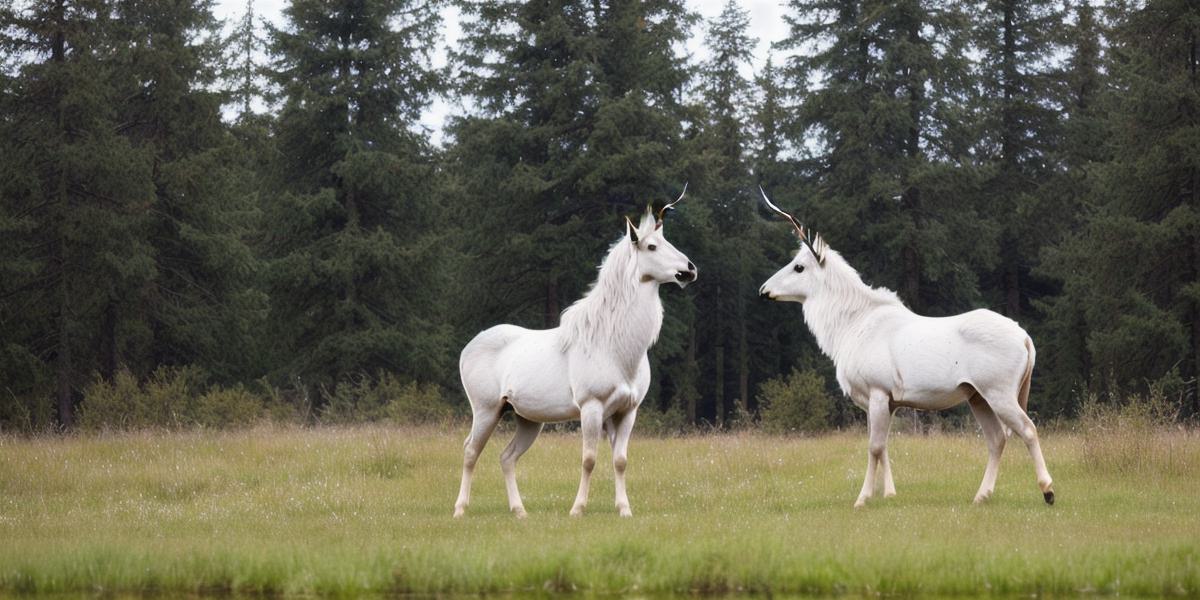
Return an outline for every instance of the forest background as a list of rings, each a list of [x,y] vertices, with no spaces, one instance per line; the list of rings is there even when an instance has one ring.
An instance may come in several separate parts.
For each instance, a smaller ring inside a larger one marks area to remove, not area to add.
[[[207,0],[2,0],[0,15],[0,431],[236,426],[266,419],[304,423],[442,420],[468,413],[457,377],[457,352],[479,330],[503,321],[543,329],[585,291],[606,248],[622,235],[623,218],[675,197],[687,181],[688,198],[665,224],[668,238],[699,266],[700,280],[685,290],[663,288],[666,322],[650,357],[655,378],[638,421],[659,431],[757,426],[780,431],[811,431],[854,424],[858,411],[838,397],[831,366],[807,332],[799,305],[759,301],[756,288],[798,247],[788,228],[759,207],[758,186],[817,230],[873,284],[893,288],[917,313],[938,316],[984,307],[1017,319],[1039,348],[1031,406],[1037,420],[1073,418],[1089,406],[1152,400],[1172,420],[1200,414],[1200,4],[1188,0],[985,0],[792,0],[785,5],[788,34],[759,68],[745,10],[730,1],[715,19],[700,19],[682,0],[476,1],[455,3],[463,28],[445,67],[434,67],[446,2],[407,0],[293,0],[276,26],[256,15],[252,1],[235,21],[219,21]],[[419,117],[435,97],[456,108],[436,144]],[[698,36],[707,50],[702,60],[685,51]],[[919,427],[965,417],[916,418]]]

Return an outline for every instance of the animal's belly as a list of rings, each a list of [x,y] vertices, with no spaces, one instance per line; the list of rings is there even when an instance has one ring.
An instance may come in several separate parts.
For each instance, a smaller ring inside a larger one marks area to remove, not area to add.
[[[565,358],[556,346],[556,340],[550,335],[537,335],[524,339],[505,350],[501,382],[501,394],[517,414],[534,421],[543,422],[565,421],[579,418],[578,409],[573,402]]]
[[[549,400],[533,397],[519,396],[512,404],[514,412],[527,419],[537,422],[545,423],[578,420],[580,416],[578,408],[571,402],[564,403],[557,400]]]
[[[930,386],[926,387],[907,388],[894,392],[892,400],[895,406],[899,406],[932,411],[948,409],[967,401],[974,391],[968,384],[962,384],[952,388]]]

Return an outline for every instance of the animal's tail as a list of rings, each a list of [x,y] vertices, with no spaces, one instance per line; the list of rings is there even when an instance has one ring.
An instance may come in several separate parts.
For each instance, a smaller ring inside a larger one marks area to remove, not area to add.
[[[1018,399],[1021,410],[1027,412],[1027,408],[1031,384],[1031,378],[1036,356],[1036,350],[1030,337],[1026,336],[1024,344],[1027,351],[1027,358],[1026,367],[1022,379]]]

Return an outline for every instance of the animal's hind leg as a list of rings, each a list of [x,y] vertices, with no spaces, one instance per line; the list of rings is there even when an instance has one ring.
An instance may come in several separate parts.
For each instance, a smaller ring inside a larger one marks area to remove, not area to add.
[[[621,517],[631,517],[632,513],[626,490],[625,474],[627,463],[627,451],[632,429],[636,418],[637,409],[635,408],[619,418],[615,422],[615,435],[611,440],[613,448],[613,459],[615,486],[615,503]]]
[[[500,409],[489,409],[475,410],[473,417],[472,429],[464,444],[464,456],[463,471],[459,494],[455,506],[454,517],[462,517],[469,503],[473,472],[477,461],[500,418]]]
[[[1016,392],[1002,394],[989,392],[980,390],[984,398],[1001,422],[1023,439],[1034,463],[1038,483],[1047,504],[1053,504],[1055,499],[1052,487],[1052,479],[1046,467],[1039,440],[1037,430],[1032,421],[1018,403]]]
[[[602,433],[603,422],[603,406],[601,402],[593,400],[584,403],[581,407],[582,465],[580,485],[574,504],[570,512],[571,516],[580,516],[586,506],[589,492],[590,478],[595,465],[599,441]]]
[[[977,504],[986,501],[993,493],[1003,450],[1006,444],[1006,437],[1000,420],[981,395],[975,392],[969,400],[969,405],[975,417],[979,423],[989,451],[989,457],[981,485],[974,499]]]
[[[889,458],[887,451],[885,447],[880,463],[880,469],[882,470],[883,488],[883,498],[895,497],[896,491]]]
[[[872,391],[868,406],[868,419],[869,441],[868,464],[863,487],[854,505],[855,509],[864,506],[866,501],[874,494],[876,470],[886,452],[886,444],[891,420],[890,399],[887,393]]]
[[[517,461],[528,449],[537,438],[542,429],[543,425],[515,414],[517,425],[516,434],[501,454],[500,460],[505,479],[506,487],[510,510],[519,518],[525,518],[527,514],[523,505],[517,486],[515,469]]]

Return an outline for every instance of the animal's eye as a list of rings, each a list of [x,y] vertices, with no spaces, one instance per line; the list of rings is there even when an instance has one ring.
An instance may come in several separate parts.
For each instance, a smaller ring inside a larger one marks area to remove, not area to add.
[[[802,273],[803,272],[805,267],[802,265],[798,264],[794,266],[794,271],[798,273]]]
[[[657,246],[653,244],[651,244],[646,248],[650,251],[655,251],[657,248]]]

